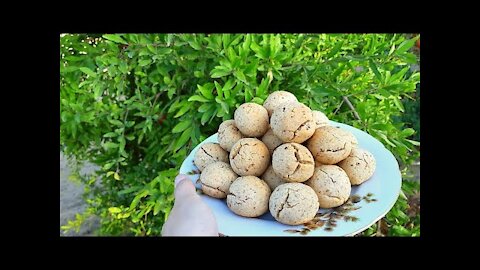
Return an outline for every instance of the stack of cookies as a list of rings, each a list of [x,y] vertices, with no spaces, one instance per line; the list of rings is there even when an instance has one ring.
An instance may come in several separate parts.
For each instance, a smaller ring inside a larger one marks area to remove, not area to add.
[[[373,155],[366,150],[358,147],[358,141],[351,132],[330,125],[329,120],[322,112],[313,110],[298,101],[294,94],[284,91],[276,91],[269,95],[262,106],[255,103],[245,103],[238,107],[234,114],[234,120],[225,120],[218,128],[218,143],[204,143],[195,154],[194,163],[201,172],[200,179],[203,193],[209,196],[226,200],[228,208],[235,214],[246,217],[257,217],[269,211],[278,222],[290,225],[297,225],[305,223],[313,219],[320,208],[333,208],[344,204],[350,196],[352,185],[358,185],[369,179],[374,174],[376,163]]]

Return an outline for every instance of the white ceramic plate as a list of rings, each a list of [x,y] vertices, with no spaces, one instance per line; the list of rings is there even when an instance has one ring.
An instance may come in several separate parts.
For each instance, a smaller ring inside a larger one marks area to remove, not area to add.
[[[218,223],[219,231],[226,236],[351,236],[366,229],[380,219],[392,208],[398,197],[401,186],[401,176],[398,164],[392,153],[385,148],[383,144],[370,135],[358,129],[345,124],[330,121],[332,125],[351,131],[359,141],[359,147],[370,151],[376,159],[376,169],[374,175],[370,179],[359,186],[353,186],[351,194],[363,198],[368,195],[367,199],[363,199],[351,205],[357,209],[346,214],[353,217],[346,221],[343,217],[337,219],[335,225],[328,227],[328,217],[336,216],[331,214],[321,217],[325,221],[323,226],[309,231],[304,229],[305,225],[293,226],[285,225],[277,222],[269,212],[257,218],[248,218],[239,216],[230,211],[224,200],[214,198],[201,194],[202,199],[213,211]],[[197,168],[193,162],[194,155],[201,145],[208,142],[217,142],[217,134],[214,134],[195,147],[183,163],[179,173],[188,174],[195,184],[200,174],[192,174]],[[332,210],[320,209],[319,213],[323,214]],[[195,185],[200,188],[199,184]]]

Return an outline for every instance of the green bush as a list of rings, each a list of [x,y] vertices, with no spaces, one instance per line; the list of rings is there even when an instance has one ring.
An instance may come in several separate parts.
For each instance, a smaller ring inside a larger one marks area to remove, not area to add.
[[[419,157],[419,142],[411,140],[416,131],[391,119],[401,116],[405,110],[401,100],[414,93],[420,78],[419,72],[409,73],[410,64],[417,63],[417,57],[409,51],[416,39],[406,39],[404,35],[392,34],[343,35],[339,34],[320,35],[300,34],[109,34],[105,35],[65,34],[60,37],[60,94],[61,106],[60,147],[66,155],[93,162],[102,168],[93,176],[78,175],[86,185],[86,197],[90,212],[101,217],[100,235],[160,235],[161,228],[173,204],[173,181],[182,162],[194,146],[215,132],[222,121],[231,118],[235,109],[244,102],[262,103],[269,93],[276,90],[289,90],[309,107],[325,112],[329,118],[364,130],[378,139],[404,164],[409,164]],[[101,188],[94,184],[101,180]]]

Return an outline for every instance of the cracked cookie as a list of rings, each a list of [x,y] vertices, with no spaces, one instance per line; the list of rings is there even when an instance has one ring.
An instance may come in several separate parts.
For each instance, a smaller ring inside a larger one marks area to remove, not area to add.
[[[232,147],[236,142],[244,137],[240,130],[236,127],[235,122],[234,120],[227,120],[223,122],[219,125],[218,132],[218,142],[221,147],[225,150],[229,152],[230,152]]]
[[[366,150],[358,148],[354,148],[346,159],[342,160],[338,165],[345,171],[349,178],[352,185],[358,185],[364,182],[370,178],[374,173],[376,166],[376,161],[372,154]]]
[[[270,154],[271,155],[275,149],[276,148],[280,145],[283,144],[283,141],[273,134],[273,133],[272,129],[269,129],[261,139],[265,144],[269,150]]]
[[[239,176],[233,171],[228,163],[222,162],[215,162],[206,166],[200,175],[200,179],[202,187],[202,191],[209,196],[222,199],[222,198],[226,198],[230,186]]]
[[[228,152],[223,149],[218,143],[205,143],[199,148],[195,154],[194,159],[194,163],[200,171],[203,171],[206,166],[211,163],[218,161],[228,162],[229,158],[228,157]]]
[[[230,186],[226,201],[229,209],[236,214],[245,217],[257,217],[264,214],[268,211],[269,198],[271,193],[269,186],[261,179],[255,176],[244,176],[236,179]]]
[[[315,168],[315,171],[313,175],[305,184],[309,186],[314,190],[318,197],[319,204],[321,208],[331,208],[339,206],[345,203],[349,198],[351,191],[351,186],[350,181],[345,171],[337,165],[322,165]]]
[[[285,143],[276,148],[272,156],[272,165],[274,172],[284,180],[288,182],[303,182],[309,179],[313,174],[315,165],[313,156],[308,149],[304,146],[300,144],[296,143]]]
[[[261,177],[261,179],[265,181],[268,185],[272,191],[275,190],[276,187],[287,182],[277,175],[273,169],[272,165],[270,165]]]
[[[322,126],[325,126],[330,125],[329,119],[328,118],[325,114],[321,112],[316,110],[312,110],[313,118],[317,129],[318,128]]]
[[[269,208],[270,212],[275,219],[281,223],[289,225],[297,225],[302,224],[311,220],[314,218],[319,209],[319,205],[318,198],[314,190],[310,187],[301,183],[284,183],[286,184],[279,185],[272,193],[269,200]]]
[[[237,108],[234,113],[234,118],[236,126],[240,131],[243,135],[250,137],[259,137],[264,135],[267,131],[269,127],[269,119],[267,110],[262,106],[258,104],[254,103],[244,103]]]
[[[352,148],[357,147],[358,147],[358,141],[356,137],[349,131],[345,129],[343,129],[339,127],[337,127],[337,128],[344,137],[349,141],[350,141]]]
[[[315,124],[312,112],[308,107],[303,104],[296,102],[288,102],[290,103],[285,103],[275,109],[271,117],[270,122],[273,133],[284,142],[289,142],[302,143],[311,137],[315,131]]]
[[[234,144],[232,148],[229,156],[230,160],[230,164],[232,168],[237,174],[241,176],[245,176],[249,175],[258,176],[262,175],[270,164],[270,156],[269,151],[266,145],[261,141],[255,138],[243,138],[238,141]]]
[[[266,99],[263,105],[267,111],[269,116],[270,117],[275,109],[279,106],[280,106],[284,103],[291,102],[298,102],[297,98],[292,93],[285,91],[275,91],[270,94]]]
[[[343,160],[350,154],[352,147],[350,142],[338,128],[331,126],[323,126],[316,129],[313,135],[306,143],[307,148],[308,148],[316,160],[323,164],[335,164]]]

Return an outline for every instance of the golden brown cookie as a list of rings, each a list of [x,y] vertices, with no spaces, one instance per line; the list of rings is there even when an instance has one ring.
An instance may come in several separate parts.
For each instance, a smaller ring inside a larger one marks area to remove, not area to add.
[[[292,225],[297,225],[302,224],[311,220],[314,218],[319,209],[319,205],[318,198],[314,190],[310,187],[302,183],[284,183],[286,184],[279,185],[271,194],[269,202],[269,208],[270,212],[275,219],[283,224]]]
[[[271,127],[274,134],[284,142],[289,142],[302,143],[311,137],[315,131],[315,124],[312,112],[307,106],[297,102],[288,102],[290,103],[285,103],[275,109],[271,117]]]
[[[276,187],[287,182],[277,175],[273,169],[272,165],[270,165],[261,177],[261,179],[265,181],[268,185],[272,191],[275,190]]]
[[[229,160],[228,156],[228,152],[223,149],[218,143],[205,143],[199,148],[195,154],[194,159],[194,163],[201,172],[208,164],[219,161],[228,162]]]
[[[269,199],[271,192],[267,184],[262,180],[254,176],[245,176],[237,178],[230,186],[229,193],[227,196],[227,207],[233,212],[238,215],[246,217],[257,217],[267,212],[268,208]]]
[[[276,174],[286,181],[291,182],[303,182],[309,179],[313,174],[315,165],[313,156],[308,149],[304,146],[300,144],[296,143],[285,143],[276,148],[272,156],[272,166]]]
[[[236,127],[235,122],[234,120],[226,120],[220,124],[218,131],[218,142],[221,147],[225,150],[229,152],[230,152],[232,147],[236,142],[244,137],[240,130]]]
[[[233,171],[228,163],[222,162],[215,162],[206,166],[204,170],[201,172],[200,179],[202,186],[202,192],[212,197],[219,198],[226,198],[230,186],[239,176]]]
[[[262,138],[262,143],[263,141],[269,150],[271,156],[272,155],[275,148],[284,143],[283,142],[283,141],[276,136],[275,135],[271,129],[269,129]]]
[[[346,159],[342,160],[338,165],[345,171],[349,178],[352,185],[358,185],[366,181],[372,177],[375,171],[376,165],[376,161],[373,155],[367,150],[358,148],[354,148]]]
[[[264,135],[267,131],[269,127],[269,119],[267,110],[262,106],[258,104],[254,103],[244,103],[235,110],[234,117],[235,122],[236,126],[242,134],[248,137],[260,137]]]
[[[318,197],[320,208],[333,208],[341,205],[347,201],[351,192],[351,186],[349,178],[343,169],[335,165],[322,165],[315,168],[315,171],[313,175],[305,184],[311,187],[316,193]]]
[[[230,153],[230,164],[232,168],[238,175],[243,176],[249,175],[258,176],[262,175],[269,165],[270,163],[270,155],[268,149],[265,144],[261,141],[255,138],[243,138],[236,142],[233,146]]]
[[[316,160],[323,164],[335,164],[346,158],[350,154],[352,147],[350,142],[338,128],[331,126],[323,126],[316,129],[313,135],[306,143],[307,148],[308,148]]]
[[[270,118],[273,112],[277,107],[282,105],[283,103],[290,102],[298,102],[297,98],[291,93],[286,91],[275,91],[270,94],[266,99],[263,105],[266,109]]]
[[[328,118],[325,114],[321,112],[316,110],[312,110],[313,116],[314,122],[315,120],[316,128],[323,126],[330,125],[329,119]]]

